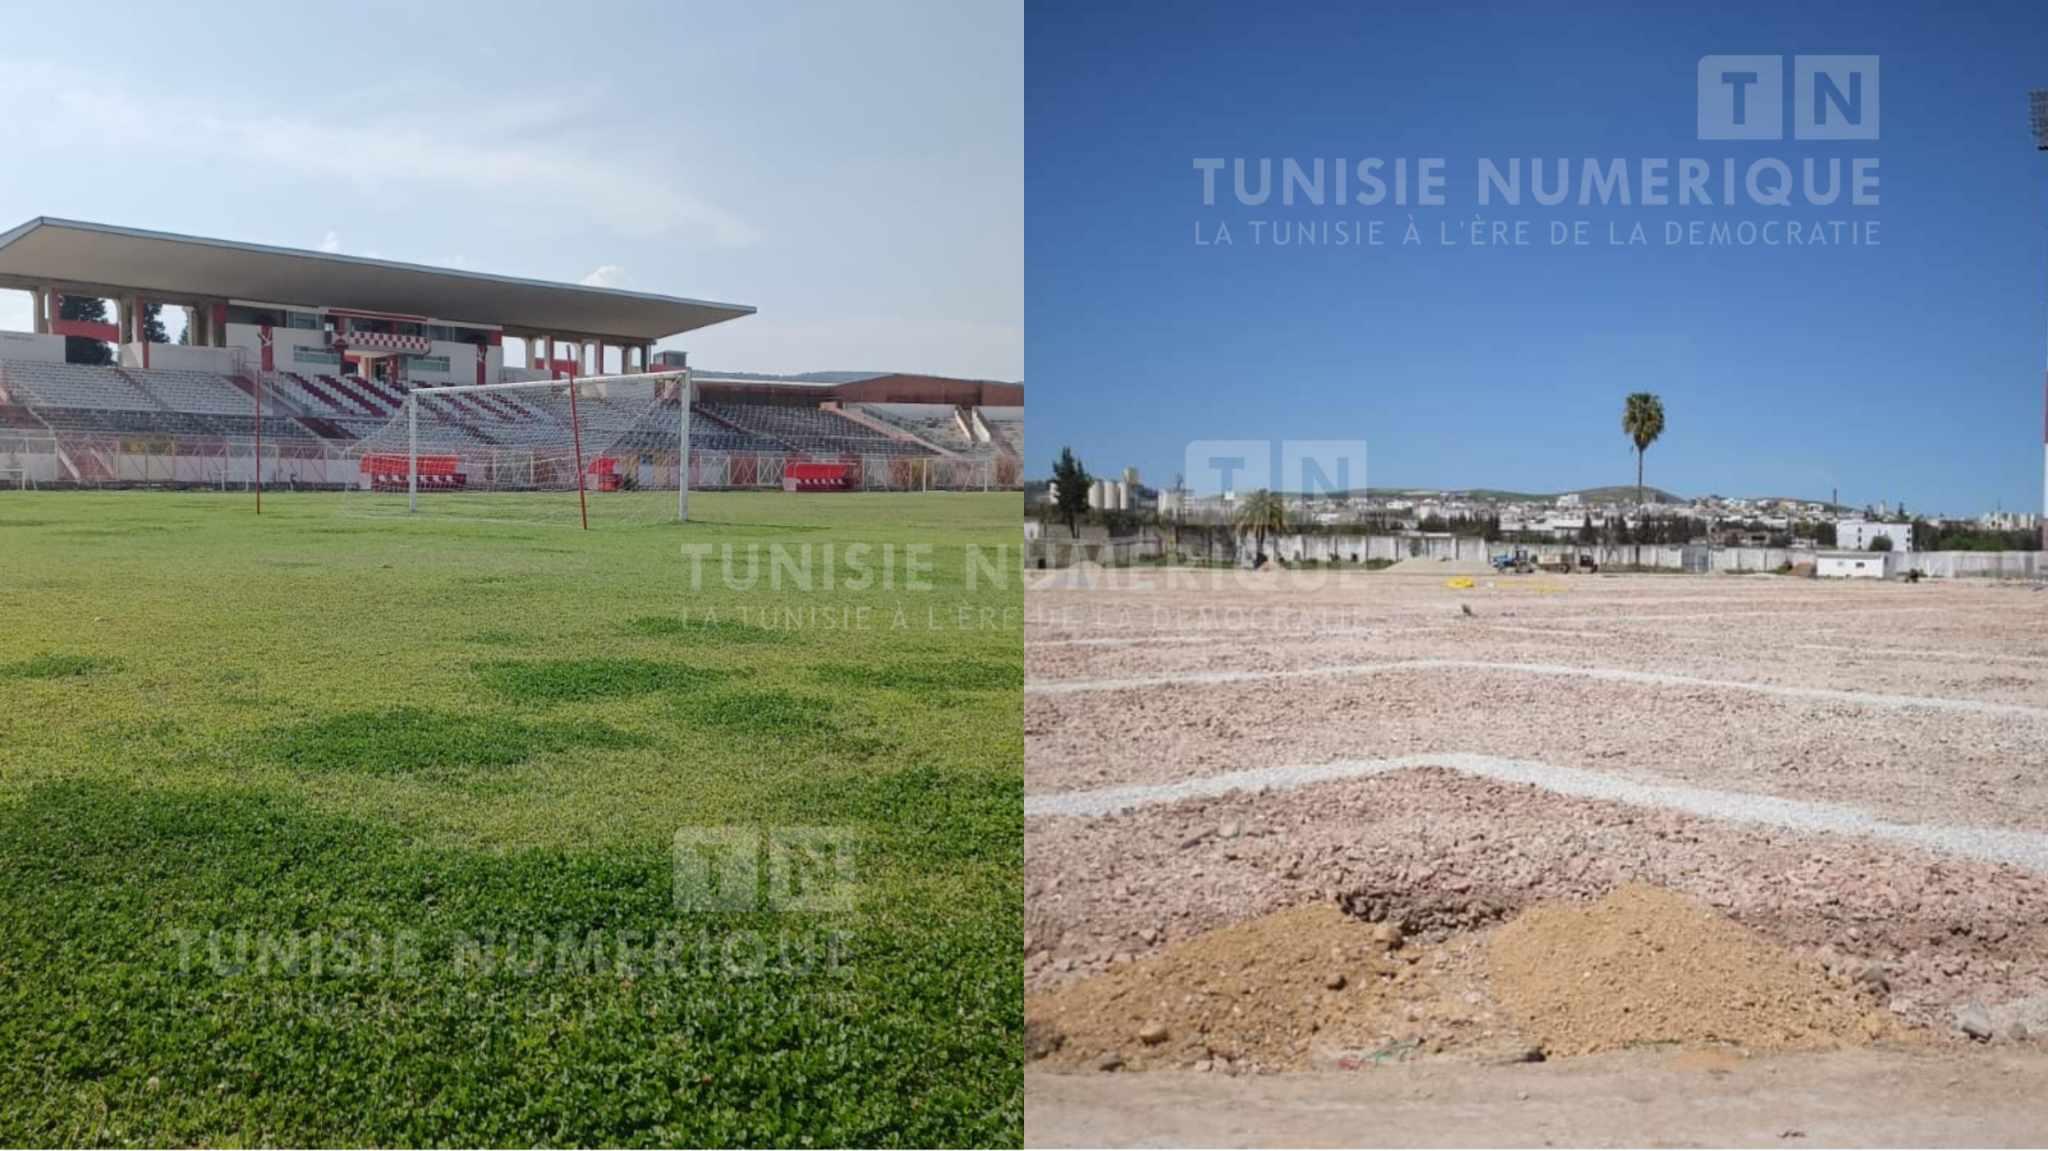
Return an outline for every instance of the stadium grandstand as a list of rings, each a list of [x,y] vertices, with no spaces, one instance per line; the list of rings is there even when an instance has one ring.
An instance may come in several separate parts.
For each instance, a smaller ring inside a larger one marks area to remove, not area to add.
[[[752,314],[746,306],[40,218],[0,235],[0,288],[25,291],[31,302],[31,331],[0,331],[0,484],[43,487],[237,487],[256,482],[304,488],[366,489],[390,483],[388,447],[415,389],[544,382],[685,369],[682,352],[656,350],[657,341]],[[1022,384],[885,373],[775,377],[695,370],[687,457],[693,488],[795,486],[798,474],[844,487],[1016,487],[1021,478]],[[566,443],[569,410],[546,400],[543,389],[470,392],[421,399],[416,448],[501,477],[518,471],[504,462],[537,445]],[[678,466],[678,391],[671,389],[619,418],[585,468],[649,475]],[[184,329],[177,344],[151,340],[149,317],[163,307],[183,309]],[[112,302],[112,320],[64,319],[67,296]]]

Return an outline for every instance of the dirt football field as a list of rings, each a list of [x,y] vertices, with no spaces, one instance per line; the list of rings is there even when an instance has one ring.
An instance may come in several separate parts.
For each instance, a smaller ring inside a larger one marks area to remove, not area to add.
[[[1772,576],[1152,570],[1043,572],[1027,592],[1025,719],[1027,1140],[1034,1143],[1252,1142],[2005,1143],[2048,1129],[2048,1110],[2027,1089],[2048,1063],[2048,592],[2027,583],[1828,581]],[[1693,1093],[1741,1100],[1715,1109],[1646,1105]]]

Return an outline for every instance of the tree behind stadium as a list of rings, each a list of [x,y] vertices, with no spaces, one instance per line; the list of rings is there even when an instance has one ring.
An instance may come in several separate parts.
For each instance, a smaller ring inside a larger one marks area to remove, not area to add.
[[[111,347],[104,342],[86,337],[66,336],[66,362],[107,366],[115,362]],[[106,301],[97,297],[67,294],[62,296],[59,311],[59,319],[108,323]]]

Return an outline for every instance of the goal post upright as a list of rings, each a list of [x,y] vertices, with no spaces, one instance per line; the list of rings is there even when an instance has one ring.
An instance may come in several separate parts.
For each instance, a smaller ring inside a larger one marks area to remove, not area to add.
[[[260,371],[255,375],[252,393],[254,404],[254,419],[253,423],[254,443],[255,512],[259,517],[262,512],[262,495],[263,487],[262,464],[262,399],[261,394],[265,385],[263,375]]]
[[[678,499],[677,522],[689,522],[688,506],[690,477],[690,427],[693,398],[693,377],[689,368],[685,365],[679,385]]]
[[[418,428],[417,423],[418,403],[416,391],[408,390],[405,397],[408,428],[408,513],[417,513],[418,447]]]
[[[572,374],[568,381],[570,421],[581,526],[583,530],[588,531],[587,501],[583,454],[581,446],[581,430],[577,399],[580,388],[578,380]]]

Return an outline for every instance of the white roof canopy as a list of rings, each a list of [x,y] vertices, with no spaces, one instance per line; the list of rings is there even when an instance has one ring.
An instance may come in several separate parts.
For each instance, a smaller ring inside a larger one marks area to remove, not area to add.
[[[109,296],[141,294],[172,301],[248,299],[269,300],[309,307],[326,306],[500,325],[509,333],[608,338],[623,343],[643,343],[754,313],[750,306],[461,271],[351,256],[162,233],[40,216],[0,236],[0,287],[58,289]]]

